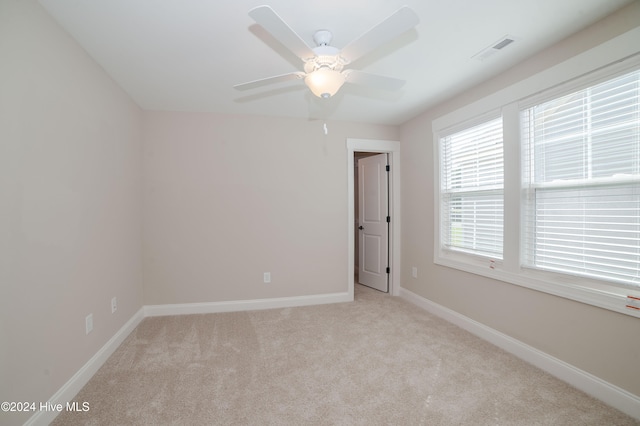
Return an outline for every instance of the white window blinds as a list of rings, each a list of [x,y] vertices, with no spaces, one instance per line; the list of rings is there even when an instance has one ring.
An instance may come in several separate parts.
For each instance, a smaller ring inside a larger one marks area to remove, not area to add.
[[[524,161],[523,165],[525,198],[524,233],[524,266],[625,283],[631,286],[640,286],[640,71],[636,71],[568,95],[521,111]]]
[[[441,156],[441,186],[440,191],[441,211],[440,215],[441,233],[441,243],[444,248],[502,259],[503,229],[503,144],[502,118],[498,118],[453,134],[440,138]]]

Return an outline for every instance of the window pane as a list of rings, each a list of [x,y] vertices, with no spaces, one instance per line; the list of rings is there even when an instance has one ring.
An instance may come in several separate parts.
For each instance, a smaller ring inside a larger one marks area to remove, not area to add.
[[[499,192],[495,193],[489,192],[487,193],[465,194],[454,194],[446,203],[450,219],[446,231],[448,235],[448,247],[483,255],[500,258],[502,257],[503,230],[503,195]]]
[[[640,155],[638,148],[640,107],[638,100],[640,80],[638,71],[586,89],[545,103],[532,108],[527,130],[533,147],[534,181],[540,183],[561,180],[578,180],[639,173]]]
[[[501,120],[489,122],[450,136],[446,138],[446,154],[447,180],[444,187],[451,189],[473,189],[491,187],[501,187],[503,180],[503,168],[502,129]]]

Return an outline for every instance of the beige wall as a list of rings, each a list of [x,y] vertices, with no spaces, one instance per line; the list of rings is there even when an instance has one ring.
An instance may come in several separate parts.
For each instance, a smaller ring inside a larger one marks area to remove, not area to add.
[[[141,111],[34,0],[1,0],[0,6],[0,401],[22,401],[45,402],[87,362],[142,306],[141,263]],[[34,413],[12,415],[0,412],[0,424],[21,424]],[[94,315],[94,331],[85,335],[85,315]],[[118,312],[111,314],[110,299],[118,297]]]
[[[402,239],[402,287],[515,338],[635,394],[640,396],[640,371],[637,367],[640,356],[639,319],[486,278],[435,265],[433,261],[434,229],[434,193],[432,120],[510,85],[633,28],[640,23],[640,2],[635,2],[628,7],[491,80],[422,114],[401,127],[402,159]],[[418,280],[411,277],[411,266],[419,267]]]
[[[144,159],[145,163],[144,204],[144,291],[145,305],[243,300],[325,294],[347,291],[347,164],[346,137],[397,140],[398,127],[328,122],[328,135],[323,134],[323,121],[198,113],[144,112]],[[263,283],[263,272],[271,272],[271,284]]]

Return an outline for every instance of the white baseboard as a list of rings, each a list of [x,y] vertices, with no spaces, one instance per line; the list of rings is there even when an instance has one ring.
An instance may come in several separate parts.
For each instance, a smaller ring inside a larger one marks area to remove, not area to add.
[[[177,304],[155,305],[147,305],[143,307],[145,317],[152,316],[195,314],[229,312],[271,309],[325,304],[332,303],[348,302],[354,299],[346,292],[344,293],[336,293],[316,295],[276,298],[218,302]]]
[[[629,392],[576,367],[496,330],[403,288],[400,288],[400,297],[424,309],[429,312],[450,322],[495,345],[562,380],[630,416],[640,420],[640,397]]]
[[[142,307],[129,321],[122,326],[120,330],[81,368],[47,401],[53,406],[59,404],[66,407],[66,403],[71,401],[126,338],[137,326],[145,316]],[[50,411],[39,411],[31,417],[25,424],[25,426],[38,425],[47,425],[51,423],[60,412],[52,410]]]

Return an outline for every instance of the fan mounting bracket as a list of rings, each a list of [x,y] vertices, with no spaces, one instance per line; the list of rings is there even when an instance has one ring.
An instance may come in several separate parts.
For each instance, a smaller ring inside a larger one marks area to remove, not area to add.
[[[317,45],[318,46],[329,46],[332,39],[332,33],[328,30],[319,30],[314,33],[313,37],[314,41]]]

